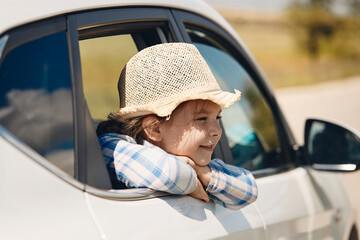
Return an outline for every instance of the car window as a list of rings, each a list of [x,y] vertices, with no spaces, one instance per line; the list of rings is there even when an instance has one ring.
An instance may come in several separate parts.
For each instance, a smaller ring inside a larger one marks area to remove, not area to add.
[[[270,159],[274,152],[278,151],[279,146],[279,142],[272,112],[266,101],[251,77],[241,63],[233,57],[234,53],[230,51],[222,41],[218,40],[220,37],[216,36],[212,33],[190,25],[186,25],[187,31],[191,39],[207,62],[222,89],[232,92],[236,89],[242,91],[241,100],[232,105],[229,109],[223,111],[222,116],[222,121],[225,133],[227,137],[234,164],[252,170],[260,170],[265,168],[274,167]]]
[[[76,171],[79,181],[100,189],[118,188],[117,182],[112,181],[118,179],[107,169],[96,132],[99,123],[106,120],[109,113],[119,108],[119,102],[117,84],[122,69],[127,61],[135,54],[144,48],[160,43],[174,41],[173,36],[180,35],[171,17],[171,13],[168,8],[138,7],[115,8],[81,12],[70,14],[67,18],[68,35],[73,67],[74,84],[73,89],[75,98],[77,146],[77,160]],[[111,182],[109,182],[109,173]]]
[[[119,77],[122,69],[130,58],[143,48],[156,44],[169,41],[169,35],[165,36],[164,30],[158,27],[154,27],[151,29],[139,29],[134,31],[134,29],[129,29],[129,32],[123,29],[121,34],[86,39],[79,41],[83,82],[83,91],[92,117],[95,122],[99,122],[106,119],[107,115],[112,111],[119,108],[119,102],[117,86]]]
[[[61,32],[55,34],[40,38],[21,45],[6,54],[0,66],[0,124],[20,140],[51,162],[70,175],[74,176],[74,148],[72,99],[71,82],[67,41],[66,32]]]
[[[120,24],[116,27],[113,35],[109,34],[105,34],[105,36],[101,36],[102,32],[95,28],[93,35],[88,28],[86,34],[80,33],[79,49],[80,53],[84,95],[88,106],[94,127],[96,128],[101,121],[107,120],[107,116],[110,112],[119,108],[119,98],[117,86],[121,71],[130,58],[142,49],[153,45],[172,40],[171,36],[166,25],[159,27],[157,22],[155,26],[148,25],[144,28],[140,22],[135,25],[125,26]],[[120,189],[124,187],[123,183],[119,182],[113,170],[108,168],[112,186],[112,188]],[[121,31],[116,31],[116,28],[121,29]]]

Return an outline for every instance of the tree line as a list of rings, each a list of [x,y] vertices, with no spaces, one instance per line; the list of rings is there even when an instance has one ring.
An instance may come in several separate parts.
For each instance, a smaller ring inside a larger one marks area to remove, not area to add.
[[[334,0],[296,0],[290,5],[288,13],[290,24],[292,24],[294,34],[299,48],[304,51],[312,58],[318,58],[322,56],[326,56],[336,58],[360,59],[360,0],[350,0],[342,1],[342,12],[336,11]]]

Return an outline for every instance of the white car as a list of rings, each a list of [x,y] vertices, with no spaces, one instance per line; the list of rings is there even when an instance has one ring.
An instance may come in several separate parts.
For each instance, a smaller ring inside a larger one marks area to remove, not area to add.
[[[0,2],[0,239],[214,239],[358,239],[357,215],[346,194],[336,171],[354,171],[360,167],[360,133],[325,121],[313,119],[306,121],[305,146],[297,146],[270,87],[245,45],[226,21],[213,9],[204,2],[192,0],[96,0],[29,1],[20,0]],[[229,163],[252,170],[258,184],[259,196],[256,202],[238,211],[228,210],[212,202],[206,203],[188,196],[171,195],[144,189],[118,189],[116,179],[108,174],[95,131],[97,123],[106,118],[106,114],[118,107],[116,83],[121,70],[128,59],[138,51],[154,44],[176,41],[194,43],[205,58],[223,90],[240,89],[243,98],[223,113],[222,124],[224,134],[213,154]]]

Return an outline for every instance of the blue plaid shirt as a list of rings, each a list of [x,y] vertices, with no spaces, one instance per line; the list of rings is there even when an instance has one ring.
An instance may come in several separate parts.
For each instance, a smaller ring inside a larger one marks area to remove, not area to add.
[[[124,182],[127,187],[144,188],[149,188],[174,194],[189,194],[195,190],[197,183],[197,176],[193,168],[175,156],[166,152],[160,148],[146,142],[142,145],[137,144],[131,137],[114,133],[110,133],[99,136],[99,139],[105,159],[110,170],[114,171],[120,181]],[[255,201],[257,197],[257,186],[254,178],[250,172],[242,168],[226,164],[221,159],[213,159],[209,164],[212,175],[209,184],[206,188],[210,198],[220,205],[230,209],[239,209]]]

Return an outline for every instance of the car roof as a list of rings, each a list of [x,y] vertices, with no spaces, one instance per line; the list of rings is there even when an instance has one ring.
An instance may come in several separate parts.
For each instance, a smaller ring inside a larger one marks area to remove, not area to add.
[[[126,6],[152,6],[171,7],[191,11],[211,19],[215,21],[224,27],[229,31],[233,30],[229,27],[226,21],[212,8],[208,4],[201,0],[140,0],[63,0],[59,1],[39,0],[17,0],[11,1],[7,0],[5,4],[2,0],[0,6],[0,34],[12,28],[31,22],[49,17],[80,11],[97,9],[102,8],[106,8]]]

